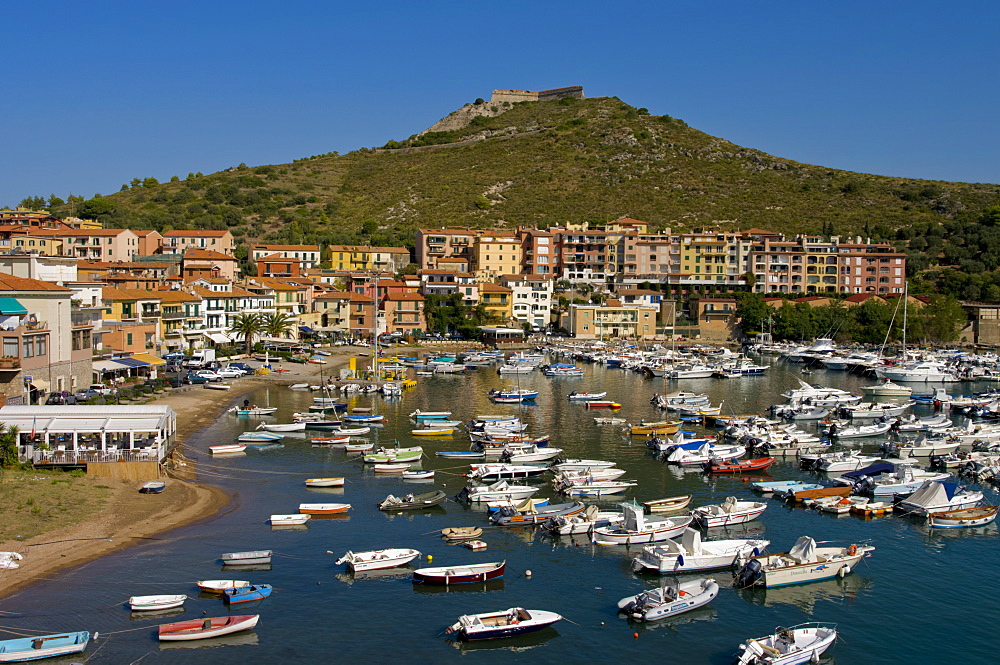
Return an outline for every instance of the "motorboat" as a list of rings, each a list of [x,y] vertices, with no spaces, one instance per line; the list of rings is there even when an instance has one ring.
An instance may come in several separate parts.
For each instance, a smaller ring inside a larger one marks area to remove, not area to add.
[[[153,611],[174,608],[182,606],[187,598],[187,596],[182,594],[174,595],[158,595],[136,596],[130,597],[127,602],[132,611]],[[2,652],[0,652],[0,662],[5,662],[3,658]]]
[[[897,384],[886,378],[883,382],[873,385],[861,387],[862,392],[867,396],[877,397],[894,396],[902,396],[907,397],[912,394],[912,387]]]
[[[562,449],[554,447],[540,447],[534,444],[522,445],[515,444],[505,447],[499,458],[502,462],[519,465],[536,462],[546,462],[556,458],[563,453]]]
[[[955,373],[942,362],[934,361],[920,361],[892,367],[883,367],[876,370],[876,376],[882,379],[888,379],[894,382],[908,383],[913,382],[935,383],[954,382],[959,380]]]
[[[285,432],[304,431],[308,423],[304,422],[284,423],[265,423],[260,425],[259,428],[270,432]]]
[[[864,438],[875,436],[880,436],[889,432],[892,425],[888,422],[865,425],[850,426],[840,427],[835,423],[825,430],[824,434],[834,439],[841,439]]]
[[[666,463],[675,464],[681,466],[698,467],[718,461],[733,461],[746,453],[746,448],[741,445],[727,445],[708,443],[704,443],[693,450],[682,445],[675,446],[667,451],[665,459]]]
[[[616,480],[627,473],[625,469],[610,468],[605,469],[585,470],[574,470],[557,472],[552,480],[553,486],[565,486],[582,484],[592,481],[611,481]]]
[[[311,518],[311,514],[272,514],[269,519],[272,526],[293,526],[306,524]]]
[[[585,505],[579,501],[570,503],[556,504],[538,508],[531,504],[523,504],[526,510],[520,510],[510,507],[504,507],[490,515],[489,519],[490,523],[496,526],[510,527],[529,526],[543,523],[553,517],[577,515],[585,510]]]
[[[403,471],[401,475],[404,480],[427,480],[435,478],[435,470],[415,469],[409,469]]]
[[[504,464],[483,464],[481,465],[472,465],[468,477],[476,480],[489,481],[504,479],[525,478],[540,475],[546,471],[546,467],[540,466],[512,465]]]
[[[452,412],[448,411],[421,411],[419,409],[408,415],[418,421],[429,420],[443,420],[448,418]]]
[[[896,503],[894,507],[897,511],[915,515],[926,516],[931,513],[960,510],[975,507],[983,500],[984,496],[982,492],[969,490],[954,483],[942,481],[925,481],[920,487],[906,498]]]
[[[867,456],[855,450],[846,451],[821,455],[812,463],[814,469],[828,473],[836,472],[851,471],[866,467],[876,462],[880,458],[873,456]]]
[[[837,638],[836,626],[832,624],[816,623],[807,623],[788,628],[778,628],[775,633],[757,638],[749,639],[739,647],[740,651],[737,655],[736,665],[793,665],[820,662],[820,655],[834,644]]]
[[[543,527],[551,534],[561,536],[585,534],[591,533],[595,528],[619,523],[625,518],[620,511],[601,511],[597,506],[591,505],[581,513],[569,516],[559,516],[551,518],[544,523]]]
[[[588,480],[581,483],[560,486],[559,491],[569,496],[592,497],[598,497],[622,493],[629,488],[637,485],[637,483],[629,481],[607,480]]]
[[[379,510],[390,512],[416,510],[433,507],[442,504],[447,498],[447,494],[441,490],[433,490],[435,491],[417,494],[408,494],[401,497],[396,497],[391,494],[378,504]]]
[[[782,481],[766,481],[754,482],[750,484],[751,489],[762,494],[770,494],[776,491],[785,489],[792,486],[803,485],[802,481],[794,480],[784,480]]]
[[[816,541],[808,536],[801,536],[788,552],[752,557],[735,574],[734,584],[738,589],[756,585],[771,588],[807,583],[842,576],[852,571],[860,560],[874,552],[874,546],[853,544],[846,546],[817,547]]]
[[[501,480],[490,485],[468,485],[459,493],[458,498],[471,502],[485,502],[503,500],[515,500],[527,498],[538,492],[540,488],[524,485],[510,484],[505,480]]]
[[[220,557],[224,565],[229,566],[243,566],[267,564],[271,564],[272,550],[259,550],[257,551],[249,551],[229,553],[225,553]]]
[[[556,472],[577,471],[594,471],[611,468],[615,466],[616,462],[611,461],[584,459],[566,459],[556,464],[552,467]]]
[[[241,443],[236,444],[227,444],[208,447],[209,453],[213,455],[219,455],[236,454],[244,452],[247,446]]]
[[[340,558],[336,561],[336,565],[346,564],[349,569],[355,571],[364,571],[397,567],[405,565],[420,555],[420,551],[408,548],[392,548],[388,549],[360,552],[355,553],[349,550]]]
[[[511,637],[539,631],[561,620],[562,616],[554,612],[539,610],[531,610],[515,607],[503,611],[479,614],[463,615],[458,618],[457,622],[446,629],[445,633],[457,640],[471,641]]]
[[[589,392],[579,392],[575,391],[568,394],[567,398],[572,401],[585,401],[598,400],[606,397],[608,393],[606,391],[593,393]]]
[[[738,461],[714,460],[706,464],[704,468],[708,472],[714,474],[737,474],[751,472],[762,471],[767,469],[775,463],[775,457],[765,457]]]
[[[722,504],[714,504],[696,508],[692,512],[693,519],[702,527],[707,528],[725,526],[747,522],[758,518],[767,509],[767,504],[762,502],[748,502],[738,501],[736,497],[729,496]]]
[[[656,572],[662,574],[680,574],[741,566],[744,560],[760,554],[769,544],[768,540],[745,539],[702,541],[700,531],[687,527],[679,538],[667,540],[661,545],[644,546],[642,553],[633,559],[631,566],[634,572]]]
[[[680,535],[691,523],[693,518],[689,516],[666,517],[645,515],[641,506],[624,502],[622,506],[624,519],[620,526],[596,527],[593,532],[594,541],[600,544],[623,545],[638,543],[660,542]]]
[[[212,638],[254,628],[259,620],[259,615],[229,615],[229,616],[194,619],[175,623],[161,624],[158,629],[158,640],[163,641],[185,641]]]
[[[719,587],[714,579],[697,579],[672,585],[662,586],[656,589],[649,589],[638,594],[621,599],[618,603],[619,612],[634,620],[653,621],[675,616],[702,606],[712,601],[719,594]]]

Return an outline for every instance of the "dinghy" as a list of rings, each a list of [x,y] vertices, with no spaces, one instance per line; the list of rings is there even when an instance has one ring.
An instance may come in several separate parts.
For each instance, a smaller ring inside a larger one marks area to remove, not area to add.
[[[700,531],[687,527],[678,539],[665,540],[663,545],[646,546],[640,555],[634,558],[631,565],[634,572],[656,572],[662,574],[680,574],[741,566],[744,560],[750,557],[759,555],[770,543],[766,540],[738,539],[730,540],[702,541]]]
[[[737,461],[730,461],[715,459],[706,464],[704,468],[708,472],[714,474],[736,474],[750,472],[761,471],[766,469],[773,465],[775,461],[775,457],[766,457]]]
[[[929,513],[928,518],[929,526],[939,528],[955,528],[983,526],[995,521],[1000,506],[980,506],[977,507]]]
[[[220,557],[224,565],[233,566],[271,564],[272,550],[260,550],[258,551],[249,551],[229,553],[224,554]]]
[[[259,620],[259,615],[233,615],[229,616],[198,619],[160,625],[158,631],[158,640],[163,641],[185,641],[211,638],[251,629],[256,626]]]
[[[836,626],[832,624],[810,623],[795,626],[791,628],[778,628],[774,634],[748,640],[738,648],[742,651],[737,654],[736,665],[795,665],[803,663],[816,663],[820,661],[820,655],[833,645],[837,638]]]
[[[139,490],[140,493],[155,494],[159,494],[164,491],[166,484],[164,481],[151,481],[142,485],[142,486]]]
[[[441,504],[447,499],[447,495],[444,491],[438,490],[419,494],[408,494],[402,497],[396,497],[390,494],[381,502],[377,506],[380,510],[390,512],[416,510],[433,507]]]
[[[233,605],[262,600],[270,596],[273,590],[272,586],[268,584],[257,584],[225,589],[222,593],[223,600],[228,605]]]
[[[297,422],[295,423],[267,423],[260,425],[260,428],[270,432],[282,432],[305,431],[307,423],[305,422]]]
[[[250,584],[250,581],[226,579],[228,580],[201,580],[196,583],[201,591],[208,593],[216,593],[221,594],[225,589],[246,586]]]
[[[490,485],[468,485],[458,494],[458,498],[470,502],[484,502],[504,500],[515,500],[527,498],[538,492],[540,488],[524,485],[510,484],[505,480],[501,480]]]
[[[387,549],[354,553],[350,550],[334,563],[337,565],[346,564],[349,569],[355,572],[391,568],[405,565],[422,554],[417,550],[406,548],[393,548]]]
[[[74,632],[62,633],[24,637],[7,640],[0,640],[0,662],[17,662],[47,658],[84,652],[91,637],[91,633],[87,631]],[[95,640],[98,635],[94,633]]]
[[[342,514],[347,512],[351,508],[351,504],[343,503],[300,503],[298,509],[300,514],[309,515],[325,515]]]
[[[650,513],[663,513],[674,512],[686,508],[694,495],[684,495],[642,502],[643,504]]]
[[[712,579],[696,579],[694,580],[644,591],[636,595],[621,599],[618,603],[619,612],[634,620],[653,621],[675,616],[702,606],[712,601],[719,594],[719,585]]]
[[[309,478],[304,481],[306,486],[311,487],[339,487],[344,485],[344,477],[322,477],[320,478]]]
[[[241,453],[244,452],[247,446],[243,444],[225,444],[227,445],[209,446],[208,451],[213,455],[220,455]]]
[[[405,480],[421,480],[432,479],[436,476],[434,470],[412,469],[402,471],[402,478]]]
[[[553,612],[538,610],[528,610],[521,608],[511,608],[505,611],[460,616],[457,622],[446,629],[445,633],[457,640],[471,641],[511,637],[539,631],[561,620],[562,616]]]
[[[480,527],[450,527],[442,529],[441,533],[444,538],[450,540],[462,540],[475,539],[482,535],[483,529]]]
[[[311,519],[311,514],[274,514],[270,516],[270,522],[272,526],[288,526],[303,525]]]
[[[466,565],[423,568],[415,570],[412,575],[412,581],[416,583],[433,584],[451,586],[449,585],[483,582],[501,578],[505,575],[506,561],[498,562]]]
[[[490,523],[497,526],[510,527],[529,526],[541,524],[554,517],[576,515],[584,511],[585,504],[578,502],[550,505],[539,508],[535,507],[530,501],[526,500],[518,506],[524,509],[518,509],[511,507],[503,507],[489,516]]]
[[[136,596],[130,597],[127,601],[132,611],[151,611],[181,607],[188,596],[181,594],[179,595],[158,595]],[[0,662],[5,662],[2,653],[0,653]]]
[[[373,470],[375,474],[401,474],[412,467],[414,463],[406,462],[400,463],[386,463],[374,465]]]

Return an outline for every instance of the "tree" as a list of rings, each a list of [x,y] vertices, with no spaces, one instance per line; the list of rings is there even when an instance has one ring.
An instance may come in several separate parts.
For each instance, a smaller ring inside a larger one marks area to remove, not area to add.
[[[26,208],[32,210],[39,210],[46,207],[46,201],[44,197],[36,196],[30,196],[21,200],[18,207]]]
[[[753,272],[747,271],[749,272],[744,273],[742,277],[747,287],[752,290],[757,282],[756,276]]]
[[[19,430],[17,426],[7,427],[4,423],[0,423],[0,468],[16,466],[19,463],[18,452]]]
[[[268,336],[279,338],[284,337],[293,329],[293,323],[292,319],[289,315],[282,313],[277,313],[266,316],[263,320],[262,325],[263,330]]]
[[[739,321],[738,328],[744,336],[763,331],[766,327],[766,322],[774,313],[772,308],[764,302],[762,294],[754,293],[742,293],[737,296],[738,301],[736,311],[736,315]]]
[[[244,343],[247,355],[252,352],[254,342],[264,329],[262,317],[255,313],[241,313],[234,318],[230,325],[228,332],[236,338],[241,338]]]

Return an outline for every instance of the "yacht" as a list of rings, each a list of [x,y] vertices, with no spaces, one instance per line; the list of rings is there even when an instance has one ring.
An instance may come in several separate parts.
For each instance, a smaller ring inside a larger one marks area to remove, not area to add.
[[[955,382],[959,380],[946,364],[938,361],[920,361],[893,367],[884,367],[876,370],[876,376],[881,379],[885,379],[895,382],[932,382],[936,383]]]

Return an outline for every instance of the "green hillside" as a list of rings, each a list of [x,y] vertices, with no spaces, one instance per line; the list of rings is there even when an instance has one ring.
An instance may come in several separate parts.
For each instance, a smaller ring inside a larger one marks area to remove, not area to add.
[[[677,230],[710,224],[734,228],[760,227],[783,232],[821,232],[895,238],[896,228],[957,221],[1000,203],[999,185],[912,180],[861,174],[798,163],[739,146],[688,127],[683,121],[666,116],[652,116],[613,97],[516,104],[496,117],[478,117],[464,129],[389,142],[384,148],[361,149],[345,155],[327,154],[301,159],[289,164],[235,168],[209,175],[195,175],[165,183],[136,180],[117,194],[55,207],[54,214],[98,217],[108,226],[157,229],[230,228],[240,241],[409,244],[420,226],[513,227],[587,221],[600,222],[627,216]]]

